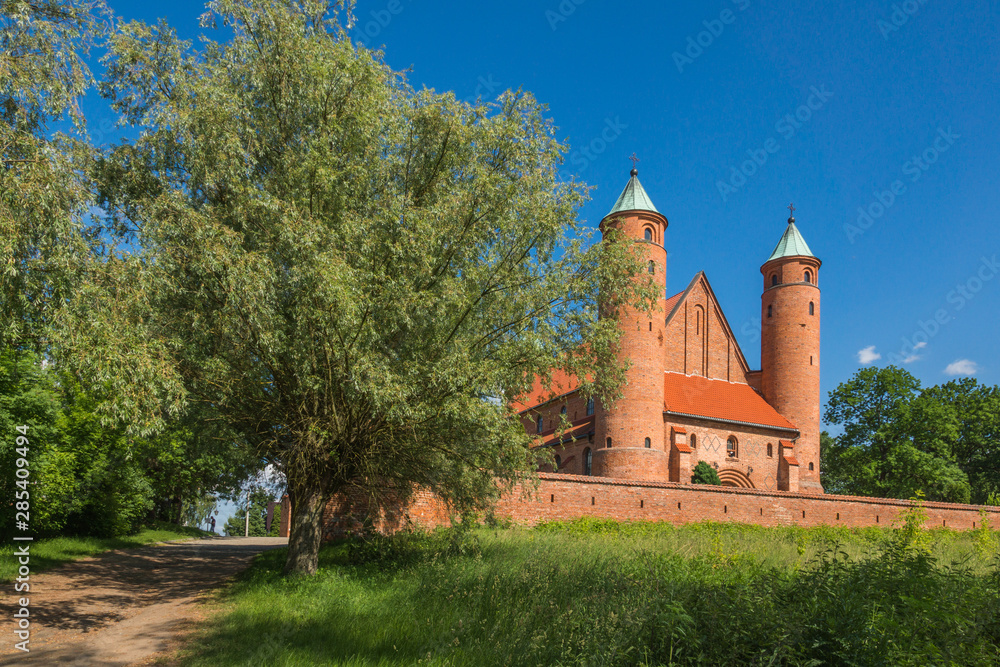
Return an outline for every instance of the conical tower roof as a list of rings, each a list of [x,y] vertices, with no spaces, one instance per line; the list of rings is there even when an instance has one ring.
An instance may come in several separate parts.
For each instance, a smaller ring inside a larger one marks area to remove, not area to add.
[[[660,214],[657,210],[638,179],[637,170],[633,168],[630,173],[631,177],[612,209],[605,217],[626,211],[640,210],[653,212]]]
[[[799,256],[815,257],[801,234],[796,226],[794,217],[790,217],[788,221],[788,225],[784,233],[767,261],[788,257]]]

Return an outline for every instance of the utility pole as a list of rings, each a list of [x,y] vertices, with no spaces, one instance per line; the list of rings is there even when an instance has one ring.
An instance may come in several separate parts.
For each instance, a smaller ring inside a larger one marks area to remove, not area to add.
[[[250,490],[248,487],[247,494],[246,521],[245,526],[245,537],[249,537],[249,529],[250,507]]]

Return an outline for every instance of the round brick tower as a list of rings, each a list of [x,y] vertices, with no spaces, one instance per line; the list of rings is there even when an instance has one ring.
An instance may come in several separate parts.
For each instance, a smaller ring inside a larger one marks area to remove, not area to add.
[[[799,429],[801,435],[795,440],[794,457],[798,463],[798,491],[806,493],[823,493],[820,478],[820,292],[818,285],[818,273],[822,263],[810,250],[796,226],[794,217],[790,217],[786,231],[768,260],[761,268],[764,280],[764,290],[762,294],[761,387],[765,400]]]
[[[666,268],[665,232],[668,225],[667,218],[657,211],[638,180],[637,171],[633,167],[630,180],[613,208],[600,224],[602,234],[613,228],[622,229],[627,237],[640,245],[642,258],[654,275],[660,295],[652,313],[626,307],[618,316],[622,332],[618,352],[619,359],[631,362],[622,396],[611,411],[597,403],[592,472],[595,476],[640,480],[667,480],[669,458],[664,439],[663,413],[665,304]]]

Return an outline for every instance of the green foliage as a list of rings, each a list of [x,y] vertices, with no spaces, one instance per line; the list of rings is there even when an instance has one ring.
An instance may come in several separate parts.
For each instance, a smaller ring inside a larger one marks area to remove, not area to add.
[[[705,461],[699,461],[697,465],[693,468],[692,481],[693,484],[698,484],[721,485],[721,481],[716,470]]]
[[[274,499],[268,491],[261,489],[255,489],[250,493],[249,537],[279,536],[280,514],[276,506],[272,521],[271,531],[267,532],[266,527],[267,507]],[[224,535],[235,536],[246,536],[247,505],[245,492],[242,496],[243,501],[237,508],[236,513],[228,519],[223,529]]]
[[[91,224],[86,223],[88,206],[94,199],[84,174],[93,152],[82,136],[85,124],[77,102],[94,82],[86,63],[89,49],[105,35],[108,12],[103,2],[70,0],[0,0],[0,255],[4,258],[0,276],[0,349],[13,345],[43,349],[48,336],[46,330],[70,294],[82,261],[100,244]],[[51,131],[51,125],[60,122],[76,129],[77,137]]]
[[[70,376],[58,374],[44,365],[42,356],[8,350],[0,353],[0,429],[11,435],[17,425],[28,425],[31,517],[30,525],[35,534],[49,535],[59,532],[110,537],[124,535],[138,529],[152,505],[152,490],[132,452],[131,443],[120,430],[102,428],[94,412],[94,401],[79,389]],[[13,470],[16,443],[12,437],[0,439],[0,457],[6,470]],[[0,513],[0,534],[9,535],[13,529],[13,511]],[[14,475],[6,475],[0,482],[0,494],[14,498]]]
[[[556,364],[589,381],[584,389],[612,399],[625,376],[614,355],[619,329],[612,318],[598,319],[597,300],[608,314],[627,304],[649,309],[658,295],[633,245],[612,232],[607,243],[594,244],[576,214],[587,188],[558,176],[566,148],[538,102],[528,93],[510,90],[491,103],[465,103],[448,94],[414,89],[382,62],[380,54],[357,47],[346,38],[340,13],[354,3],[215,0],[204,20],[206,30],[225,25],[223,44],[206,37],[195,49],[166,25],[123,24],[110,42],[102,91],[125,121],[144,128],[140,139],[105,152],[93,170],[102,206],[112,214],[118,242],[142,249],[91,266],[57,331],[61,352],[88,381],[109,389],[108,417],[130,421],[132,431],[148,434],[191,406],[213,406],[240,435],[239,445],[286,473],[294,515],[288,568],[311,573],[317,561],[320,514],[328,496],[350,484],[375,495],[388,485],[401,495],[422,484],[461,507],[482,508],[531,467],[528,436],[508,404]]]
[[[828,423],[844,425],[844,433],[835,439],[823,434],[821,448],[824,488],[831,493],[906,498],[922,491],[929,500],[984,503],[1000,484],[1000,388],[979,386],[974,379],[968,378],[921,390],[918,381],[905,370],[890,366],[886,368],[864,368],[831,393],[824,417]]]
[[[58,533],[110,537],[133,533],[149,519],[154,504],[193,503],[201,488],[224,489],[245,477],[249,468],[244,449],[229,452],[232,442],[219,446],[211,437],[195,438],[184,424],[172,428],[155,439],[128,436],[122,428],[105,426],[98,414],[98,401],[67,374],[58,372],[39,355],[9,349],[0,353],[0,433],[15,434],[15,426],[28,425],[28,459],[30,474],[31,529],[35,534],[50,535]],[[15,470],[16,444],[14,437],[0,438],[0,462],[3,470]],[[0,494],[13,499],[16,478],[12,475],[0,477]],[[0,535],[9,535],[13,528],[13,509],[0,513]],[[181,518],[177,512],[167,512],[165,518],[177,524]]]
[[[896,529],[774,528],[734,524],[643,524],[586,519],[525,529],[460,528],[344,542],[323,549],[316,579],[281,578],[282,553],[264,553],[224,598],[225,611],[212,619],[179,661],[183,665],[285,664],[600,665],[994,665],[1000,643],[997,618],[999,567],[976,555],[970,535],[932,530],[926,549],[906,548],[907,520]]]

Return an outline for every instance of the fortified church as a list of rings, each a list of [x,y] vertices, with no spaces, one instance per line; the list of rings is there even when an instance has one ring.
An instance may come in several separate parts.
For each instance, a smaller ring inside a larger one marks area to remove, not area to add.
[[[592,516],[618,520],[670,521],[677,524],[703,520],[734,521],[764,525],[839,525],[855,527],[885,524],[913,505],[905,500],[825,495],[820,482],[820,294],[818,276],[820,265],[790,217],[781,239],[761,267],[761,370],[751,370],[704,272],[697,273],[681,293],[659,300],[652,314],[632,309],[620,314],[619,359],[631,361],[622,397],[610,408],[583,398],[573,378],[555,372],[551,388],[537,380],[530,394],[515,405],[537,448],[550,448],[557,468],[540,469],[537,486],[503,495],[495,507],[496,516],[524,525]],[[430,490],[418,490],[407,503],[374,503],[368,495],[347,492],[330,499],[323,515],[323,538],[331,539],[369,528],[388,533],[409,526],[433,527],[449,525],[454,517],[448,505]],[[667,253],[663,244],[668,222],[645,193],[634,167],[628,184],[600,226],[602,233],[617,227],[636,243],[664,296]],[[977,528],[983,510],[1000,523],[1000,509],[926,502],[927,527]],[[701,460],[716,468],[725,488],[691,484],[692,468]],[[292,510],[286,496],[282,503],[281,534],[288,536]]]
[[[754,489],[820,494],[820,304],[819,273],[820,265],[790,216],[785,231],[760,270],[763,278],[761,304],[761,370],[751,370],[704,272],[697,273],[682,292],[660,300],[652,313],[627,308],[619,318],[622,333],[618,356],[631,362],[622,396],[610,409],[582,397],[573,379],[557,372],[549,389],[537,382],[530,395],[516,405],[528,432],[537,436],[537,447],[553,448],[556,471],[549,467],[542,471],[609,478],[689,484],[698,460],[713,465],[724,485]],[[666,294],[666,217],[657,210],[632,168],[630,181],[600,225],[602,233],[618,227],[641,248],[650,273],[655,275],[662,296]],[[571,426],[560,428],[563,414]]]

